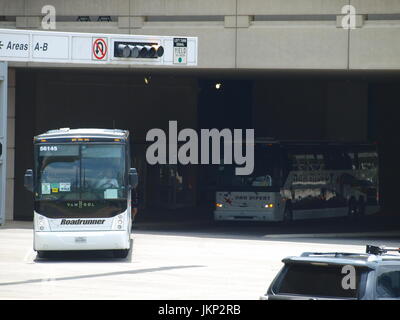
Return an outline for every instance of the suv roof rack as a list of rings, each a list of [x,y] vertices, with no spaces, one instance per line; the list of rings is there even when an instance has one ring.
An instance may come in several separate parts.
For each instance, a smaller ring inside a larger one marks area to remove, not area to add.
[[[391,247],[393,248],[382,246],[366,245],[366,252],[364,253],[360,253],[338,252],[305,252],[301,254],[301,257],[320,256],[333,256],[337,257],[342,256],[362,256],[373,255],[380,256],[389,252],[395,252],[400,253],[400,248]]]
[[[380,255],[384,254],[388,252],[396,252],[400,253],[400,248],[388,248],[383,246],[379,246],[367,245],[366,248],[366,253],[369,254]]]
[[[356,256],[354,255],[360,256],[367,255],[363,253],[358,253],[340,252],[305,252],[301,254],[301,257],[320,256],[327,255],[336,256],[334,257],[343,256]]]

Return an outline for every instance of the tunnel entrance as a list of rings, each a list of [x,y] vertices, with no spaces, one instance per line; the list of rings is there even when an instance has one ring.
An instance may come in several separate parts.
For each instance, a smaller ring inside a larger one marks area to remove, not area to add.
[[[272,74],[247,72],[239,73],[222,73],[217,76],[213,73],[143,72],[77,70],[21,69],[16,72],[16,142],[14,216],[15,220],[31,220],[33,216],[31,194],[23,188],[23,175],[26,169],[32,167],[33,156],[32,137],[51,129],[63,127],[77,128],[81,127],[118,128],[130,130],[132,136],[133,164],[138,170],[140,178],[139,190],[141,210],[167,210],[171,212],[183,212],[188,216],[210,215],[214,208],[215,180],[209,165],[149,165],[146,160],[146,150],[149,144],[146,140],[146,133],[154,127],[168,131],[168,121],[177,120],[179,129],[192,128],[196,130],[216,128],[220,130],[225,128],[238,129],[254,128],[256,137],[272,137],[278,139],[356,141],[378,142],[380,152],[380,198],[384,212],[392,212],[396,207],[396,184],[400,175],[396,154],[398,143],[396,136],[398,109],[396,103],[400,90],[400,76],[381,73],[355,74],[276,73]]]

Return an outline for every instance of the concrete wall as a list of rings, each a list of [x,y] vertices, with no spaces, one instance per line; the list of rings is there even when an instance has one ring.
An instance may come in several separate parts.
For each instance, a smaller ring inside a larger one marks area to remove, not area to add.
[[[199,37],[199,68],[258,69],[332,69],[336,70],[359,69],[400,69],[400,43],[395,40],[400,30],[400,2],[396,0],[220,0],[117,0],[113,1],[101,0],[13,0],[0,0],[0,16],[4,16],[4,21],[0,21],[0,28],[41,28],[41,7],[50,4],[56,8],[57,18],[57,30],[62,31],[174,35]],[[350,3],[356,8],[357,20],[357,28],[349,31],[341,28],[342,7]],[[112,22],[97,22],[96,18],[103,15],[112,16]],[[92,22],[76,22],[77,16],[91,16]]]
[[[295,80],[268,80],[255,82],[253,93],[253,119],[254,127],[258,136],[269,136],[284,139],[297,139],[355,141],[363,141],[367,140],[368,84],[363,82],[333,81],[325,79],[299,79]]]
[[[197,84],[195,79],[154,75],[149,78],[149,85],[145,84],[144,80],[145,74],[141,75],[125,73],[95,72],[91,73],[79,72],[63,72],[51,71],[39,73],[37,80],[38,87],[36,100],[35,129],[36,133],[41,133],[50,129],[62,127],[105,127],[112,128],[114,124],[116,128],[130,129],[135,143],[145,142],[146,133],[153,128],[160,128],[168,132],[168,120],[177,120],[179,128],[196,128],[197,100]]]
[[[378,129],[376,133],[375,140],[378,144],[380,152],[380,191],[383,201],[384,207],[389,209],[392,214],[398,214],[398,184],[400,180],[400,170],[398,152],[400,148],[399,131],[399,126],[400,110],[398,101],[400,101],[400,81],[398,78],[397,81],[378,81],[369,85],[369,102],[372,108],[375,109],[375,116],[373,120],[375,121]]]
[[[325,129],[327,139],[341,140],[344,141],[348,140],[353,141],[365,141],[367,138],[368,132],[368,83],[360,81],[333,81],[328,83],[327,87]]]

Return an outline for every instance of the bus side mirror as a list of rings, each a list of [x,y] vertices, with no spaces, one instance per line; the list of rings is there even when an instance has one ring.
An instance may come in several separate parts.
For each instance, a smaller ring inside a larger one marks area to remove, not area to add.
[[[132,188],[136,188],[138,184],[138,176],[136,168],[130,168],[129,173],[129,183],[131,187]]]
[[[33,192],[33,170],[31,169],[27,169],[24,178],[24,187],[28,190],[32,192]]]

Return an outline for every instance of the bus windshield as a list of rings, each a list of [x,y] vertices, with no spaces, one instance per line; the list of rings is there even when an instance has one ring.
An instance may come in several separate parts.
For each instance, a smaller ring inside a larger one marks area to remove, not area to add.
[[[37,167],[36,178],[36,188],[35,192],[36,200],[96,200],[119,199],[126,198],[125,178],[125,167],[124,146],[111,144],[54,144],[50,145],[41,145],[37,146],[36,155]]]
[[[254,169],[252,174],[247,176],[235,175],[235,171],[236,165],[232,164],[227,165],[222,163],[218,168],[217,178],[217,184],[219,187],[245,189],[265,189],[265,187],[275,187],[279,186],[280,182],[279,174],[278,151],[276,146],[255,144],[254,153]]]

